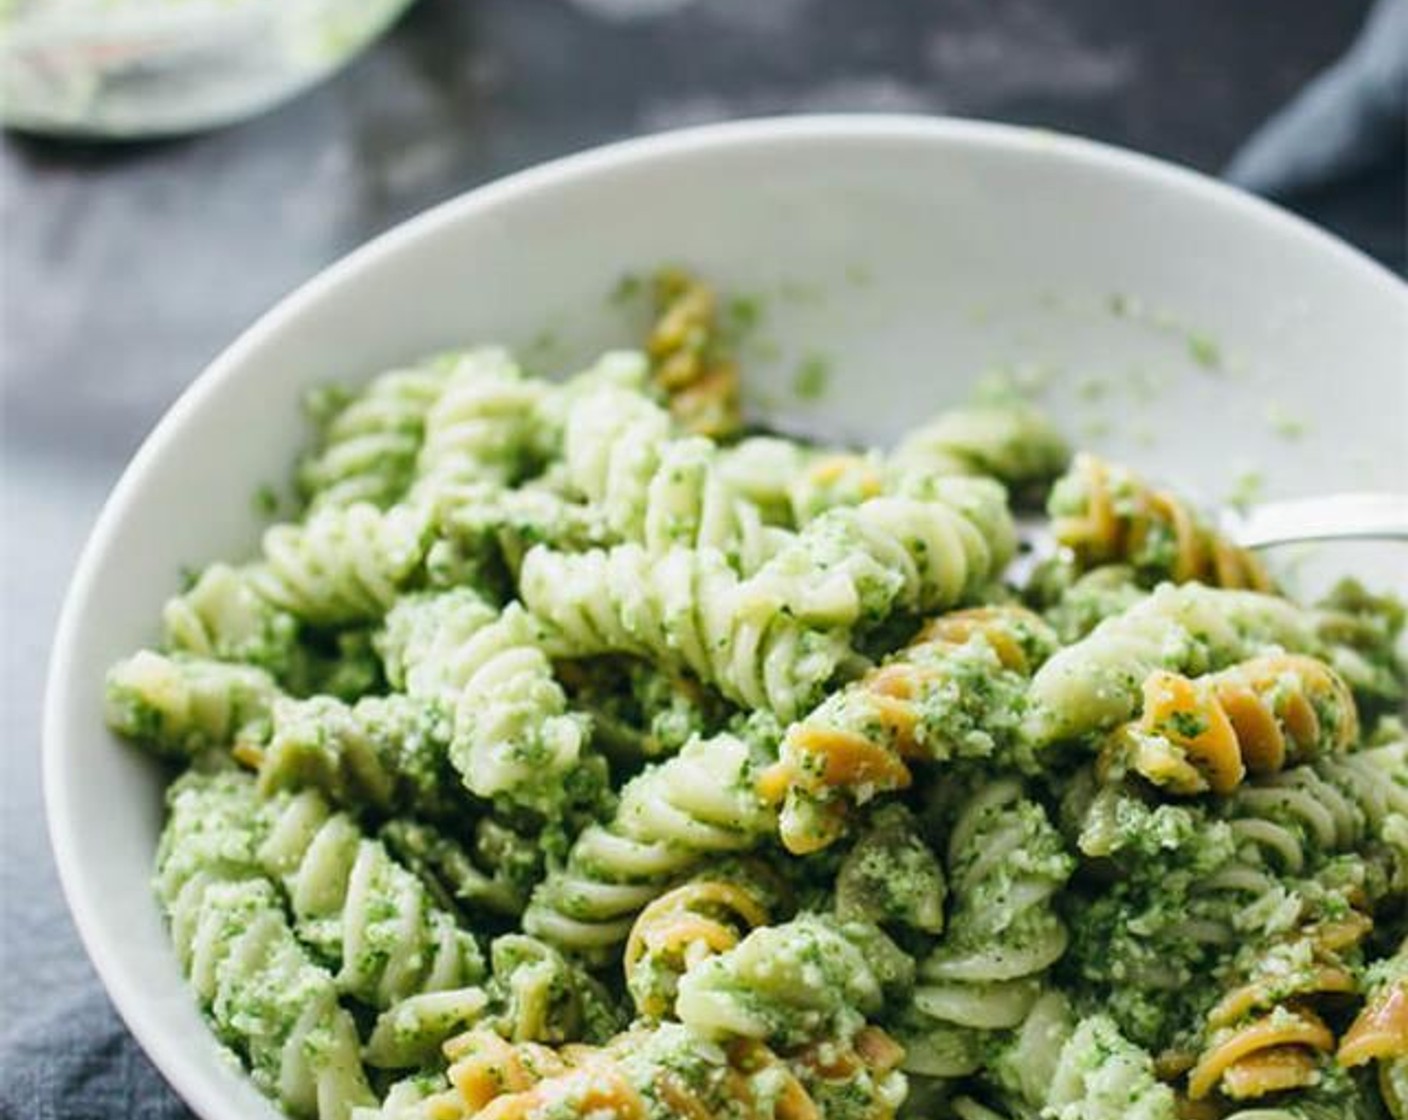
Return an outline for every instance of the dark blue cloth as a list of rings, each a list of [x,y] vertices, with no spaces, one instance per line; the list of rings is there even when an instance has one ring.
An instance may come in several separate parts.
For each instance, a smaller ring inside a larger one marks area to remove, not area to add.
[[[1251,138],[1226,168],[1227,179],[1284,204],[1345,237],[1401,273],[1408,264],[1403,217],[1408,203],[1408,0],[1379,0],[1359,37],[1342,59],[1309,85]]]

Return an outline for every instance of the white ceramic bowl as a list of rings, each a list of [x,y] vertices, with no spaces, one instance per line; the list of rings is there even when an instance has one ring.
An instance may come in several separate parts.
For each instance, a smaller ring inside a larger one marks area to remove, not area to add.
[[[1223,495],[1237,470],[1259,464],[1272,494],[1332,487],[1405,485],[1404,434],[1408,427],[1408,294],[1395,278],[1352,250],[1284,213],[1204,178],[1141,157],[1047,133],[952,121],[875,117],[821,117],[737,123],[623,143],[511,177],[434,209],[352,254],[281,303],[225,352],[178,401],[137,455],[104,509],[76,573],[57,637],[47,699],[44,773],[52,841],[70,905],[90,955],[125,1021],[172,1084],[206,1120],[246,1120],[275,1113],[221,1056],[184,987],[148,886],[162,793],[156,768],[102,728],[102,681],[108,663],[154,638],[159,609],[183,566],[251,552],[259,531],[250,496],[261,483],[283,479],[302,438],[299,395],[313,383],[360,376],[450,345],[496,340],[525,346],[549,329],[566,364],[631,337],[606,296],[621,273],[684,260],[731,291],[760,295],[764,314],[749,382],[764,406],[800,422],[881,438],[962,397],[985,370],[1046,390],[1049,405],[1095,444],[1207,497]],[[831,371],[830,389],[817,403],[788,402],[797,363],[820,355]]]

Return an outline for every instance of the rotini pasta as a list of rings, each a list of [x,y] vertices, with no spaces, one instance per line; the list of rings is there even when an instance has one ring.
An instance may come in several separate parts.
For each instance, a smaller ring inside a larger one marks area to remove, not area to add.
[[[367,807],[381,813],[418,811],[438,818],[452,814],[457,807],[445,797],[447,767],[448,731],[443,714],[431,705],[403,695],[369,696],[351,705],[326,695],[300,699],[281,697],[271,705],[267,736],[244,735],[235,750],[235,758],[258,771],[260,788],[267,793],[313,787],[335,804],[355,811]]]
[[[712,857],[751,849],[775,828],[775,816],[753,789],[758,760],[747,742],[727,732],[711,739],[695,740],[674,757],[652,766],[624,787],[615,814],[606,825],[590,825],[579,835],[563,867],[550,872],[524,916],[524,929],[554,944],[584,952],[600,951],[625,941],[637,912]]]
[[[604,776],[583,755],[589,732],[585,718],[568,710],[566,695],[554,676],[535,622],[516,604],[498,612],[468,588],[403,599],[388,618],[380,644],[390,680],[403,683],[408,695],[442,703],[454,714],[447,755],[469,790],[482,799],[503,798],[555,820],[573,800],[589,796]]]
[[[760,792],[772,802],[783,802],[780,818],[782,840],[791,852],[806,853],[831,843],[841,834],[850,804],[912,785],[911,763],[1010,756],[1015,749],[1028,679],[1056,646],[1055,636],[1041,619],[1022,607],[1004,606],[969,609],[938,616],[898,655],[826,699],[818,708],[787,729],[779,762],[760,777]]]
[[[319,429],[316,450],[301,461],[296,475],[300,491],[310,508],[368,503],[383,508],[400,498],[408,488],[422,444],[427,415],[444,390],[449,364],[442,359],[421,366],[389,371],[372,379],[363,391],[334,402],[325,391],[313,402]]]
[[[460,489],[484,483],[507,484],[517,480],[529,470],[539,404],[547,391],[542,383],[525,377],[510,355],[500,348],[484,348],[453,356],[441,390],[425,416],[423,441],[416,460],[410,494],[412,502],[431,503],[453,499]]]
[[[1408,1089],[1404,951],[1376,961],[1408,931],[1408,740],[1395,713],[1405,692],[1402,607],[1348,583],[1312,607],[1275,594],[1259,564],[1174,500],[1119,469],[1069,454],[1060,436],[1030,408],[956,408],[883,448],[826,446],[740,432],[735,346],[753,311],[684,273],[666,272],[652,286],[658,316],[642,349],[613,351],[557,385],[526,374],[507,350],[486,347],[438,356],[311,402],[317,431],[295,477],[302,504],[248,557],[212,563],[163,608],[157,646],[115,664],[106,683],[108,725],[176,768],[154,878],[179,962],[213,1031],[268,1095],[299,1120],[1175,1120],[1378,1120],[1403,1118]],[[1010,501],[1030,510],[1063,469],[1049,502],[1062,552],[1019,557]]]
[[[1180,583],[1194,581],[1229,589],[1272,590],[1272,583],[1260,561],[1249,551],[1239,548],[1205,522],[1183,499],[1153,488],[1124,468],[1113,466],[1090,454],[1079,454],[1068,473],[1053,488],[1049,507],[1054,535],[1086,567],[1112,563],[1129,563],[1152,583],[1167,579]]]
[[[761,512],[747,499],[729,487],[718,470],[716,445],[703,437],[676,438],[668,413],[638,394],[610,384],[582,397],[566,423],[564,454],[567,481],[586,500],[602,510],[616,538],[641,544],[654,555],[676,547],[716,549],[728,556],[733,566],[744,573],[756,570],[775,551],[785,534],[764,524]]]
[[[1360,736],[1354,699],[1344,681],[1324,662],[1301,655],[1278,654],[1256,658],[1195,680],[1158,669],[1144,681],[1142,711],[1139,719],[1116,730],[1101,750],[1105,769],[1129,768],[1155,784],[1177,794],[1231,793],[1249,773],[1264,774],[1351,746]]]
[[[331,626],[376,620],[384,614],[422,566],[429,543],[430,522],[424,512],[413,506],[396,506],[384,512],[366,502],[343,507],[328,507],[311,514],[304,523],[273,525],[263,539],[264,562],[249,569],[248,577],[254,590],[269,602],[312,625]]]
[[[1396,1120],[1408,1115],[1408,938],[1399,945],[1396,953],[1373,966],[1367,978],[1368,1001],[1339,1041],[1336,1057],[1342,1067],[1353,1068],[1372,1062],[1377,1063],[1380,1091],[1391,1116]]]
[[[535,548],[526,558],[519,585],[525,604],[555,630],[554,650],[570,657],[614,652],[651,656],[685,667],[736,702],[790,718],[814,698],[847,658],[849,629],[880,622],[896,611],[932,611],[974,594],[1010,555],[1010,524],[999,494],[971,480],[944,480],[965,485],[947,490],[945,500],[877,499],[854,509],[834,510],[811,525],[751,577],[740,580],[716,551],[675,549],[655,558],[631,544],[603,552],[567,556]]]
[[[1273,650],[1314,655],[1321,647],[1308,614],[1283,599],[1251,592],[1218,590],[1194,584],[1159,587],[1152,595],[1099,625],[1086,637],[1058,652],[1037,671],[1031,686],[1027,734],[1036,747],[1105,731],[1137,714],[1143,682],[1158,669],[1199,675]]]
[[[898,445],[886,464],[893,475],[967,475],[993,477],[1018,492],[1036,490],[1054,480],[1066,467],[1071,457],[1067,442],[1042,414],[1026,406],[976,406],[946,411],[910,432]]]
[[[119,734],[140,742],[168,758],[191,759],[207,748],[229,748],[242,733],[266,723],[280,689],[266,672],[253,666],[177,655],[170,657],[144,650],[116,664],[107,674],[105,715],[109,727]]]
[[[283,683],[298,679],[304,654],[299,645],[299,626],[295,617],[258,594],[244,572],[218,562],[205,569],[188,591],[169,600],[163,610],[164,647],[170,652],[208,659],[244,663],[265,669]]]
[[[783,924],[759,926],[736,945],[689,968],[679,980],[675,1011],[681,1021],[703,1037],[717,1039],[748,1038],[786,1047],[799,1046],[820,1038],[851,1038],[883,1008],[887,991],[912,981],[914,963],[875,926],[865,923],[843,923],[827,915],[803,914]]]
[[[722,872],[706,872],[649,902],[637,917],[625,944],[623,963],[627,986],[638,1014],[651,1019],[661,1019],[673,1011],[679,977],[704,960],[734,947],[746,932],[769,922],[768,893],[748,880],[757,877],[741,867]]]
[[[1318,922],[1298,930],[1279,943],[1264,949],[1258,946],[1245,982],[1222,997],[1208,1015],[1209,1036],[1188,1077],[1188,1096],[1194,1100],[1205,1098],[1215,1089],[1233,1100],[1248,1100],[1316,1084],[1320,1078],[1319,1067],[1335,1045],[1334,1035],[1321,1016],[1325,996],[1332,999],[1356,992],[1358,978],[1345,959],[1373,925],[1367,917],[1351,910],[1343,917]]]
[[[952,902],[945,935],[937,947],[919,962],[917,982],[908,1005],[901,1040],[907,1049],[906,1068],[914,1073],[945,1078],[963,1076],[979,1069],[985,1034],[1019,1026],[1041,993],[1043,975],[1065,952],[1069,935],[1052,902],[1074,869],[1074,863],[1041,806],[1024,795],[1019,782],[1005,778],[986,785],[969,799],[955,821],[948,845],[947,871]]]
[[[665,393],[674,418],[685,430],[715,438],[731,434],[741,423],[737,364],[723,352],[715,293],[710,286],[683,270],[666,268],[654,276],[653,289],[656,317],[645,344],[652,362],[652,381]]]
[[[172,815],[162,835],[157,861],[157,893],[171,923],[173,941],[184,972],[222,1039],[246,1059],[257,1084],[295,1117],[344,1119],[354,1107],[374,1101],[362,1064],[354,1021],[338,1002],[333,979],[294,937],[272,884],[248,875],[254,853],[241,831],[221,827],[232,822],[227,777],[205,784],[182,781],[167,796]]]

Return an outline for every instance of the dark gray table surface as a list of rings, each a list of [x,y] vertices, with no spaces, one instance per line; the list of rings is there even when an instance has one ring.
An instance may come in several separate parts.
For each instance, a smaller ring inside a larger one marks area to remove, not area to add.
[[[323,87],[265,117],[200,138],[122,147],[63,144],[9,136],[0,147],[0,386],[4,658],[0,762],[0,1048],[45,1015],[111,1016],[65,914],[47,850],[38,795],[39,705],[49,641],[64,585],[87,528],[125,460],[167,405],[215,353],[282,294],[363,240],[433,202],[536,161],[611,139],[727,117],[813,110],[878,110],[965,114],[1048,126],[1102,138],[1216,172],[1257,125],[1343,50],[1365,15],[1365,0],[1190,0],[1152,5],[1103,0],[701,0],[655,19],[609,16],[601,0],[423,0],[379,46]],[[1402,207],[1357,200],[1352,192],[1300,201],[1319,219],[1401,268]],[[86,1117],[81,1072],[71,1103],[52,1115]],[[170,1115],[170,1105],[142,1105],[148,1115]],[[0,1085],[22,1071],[0,1068]]]

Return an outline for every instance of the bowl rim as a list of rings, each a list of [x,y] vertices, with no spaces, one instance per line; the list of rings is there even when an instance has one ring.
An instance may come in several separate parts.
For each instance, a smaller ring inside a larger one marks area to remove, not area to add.
[[[1113,145],[1043,129],[967,119],[913,115],[841,113],[752,118],[652,134],[601,145],[541,163],[469,189],[386,230],[314,274],[262,314],[189,383],[142,442],[109,493],[81,551],[66,592],[50,656],[43,705],[41,748],[43,801],[49,840],[65,899],[86,952],[122,1020],[168,1083],[199,1116],[220,1117],[229,1109],[194,1052],[166,1034],[145,1003],[139,977],[125,964],[120,947],[103,939],[97,918],[103,902],[81,887],[79,830],[61,764],[78,727],[98,714],[77,711],[73,697],[76,642],[81,620],[117,526],[124,520],[171,437],[221,383],[239,375],[247,356],[345,283],[448,225],[480,217],[520,199],[643,165],[704,157],[719,152],[834,141],[853,143],[901,141],[1028,154],[1063,161],[1185,195],[1228,210],[1358,271],[1366,282],[1395,290],[1408,313],[1408,286],[1386,268],[1337,237],[1274,204],[1197,171]]]

